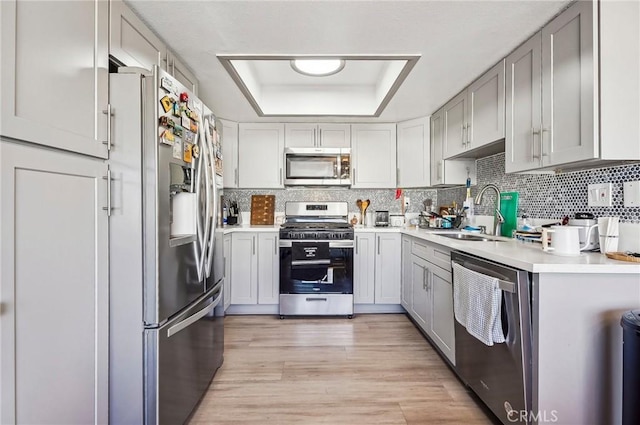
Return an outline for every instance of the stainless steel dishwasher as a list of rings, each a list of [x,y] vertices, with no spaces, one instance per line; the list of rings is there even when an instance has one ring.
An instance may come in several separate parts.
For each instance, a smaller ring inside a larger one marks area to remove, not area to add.
[[[532,352],[530,286],[530,276],[528,272],[467,254],[462,252],[454,251],[451,255],[451,261],[475,273],[497,279],[502,294],[500,314],[503,331],[506,341],[489,346],[472,336],[463,325],[455,320],[455,341],[456,363],[455,368],[461,378],[482,400],[504,424],[517,423],[530,423],[531,416],[532,384]],[[456,286],[456,277],[454,269],[453,280]]]

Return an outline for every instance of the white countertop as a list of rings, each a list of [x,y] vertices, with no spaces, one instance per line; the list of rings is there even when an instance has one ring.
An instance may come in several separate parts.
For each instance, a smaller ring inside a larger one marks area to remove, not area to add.
[[[452,239],[442,236],[431,230],[399,227],[372,227],[354,226],[355,233],[366,232],[382,232],[401,233],[458,250],[517,268],[536,273],[567,273],[638,274],[640,284],[640,263],[625,262],[610,259],[598,252],[581,253],[580,255],[570,257],[556,255],[542,251],[541,245],[537,243],[519,241],[514,239],[502,238],[500,242],[492,241],[468,241]],[[249,225],[224,226],[224,234],[235,232],[278,232],[280,225],[253,226]]]

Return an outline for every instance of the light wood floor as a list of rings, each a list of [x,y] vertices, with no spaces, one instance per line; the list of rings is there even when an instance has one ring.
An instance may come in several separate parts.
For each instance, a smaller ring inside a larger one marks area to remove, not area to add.
[[[316,424],[364,425],[383,424],[492,424],[490,420],[412,323],[402,314],[380,314],[376,315],[358,315],[351,320],[341,318],[295,319],[280,320],[274,316],[226,316],[225,321],[225,359],[206,395],[192,416],[190,424],[259,424],[263,425]]]

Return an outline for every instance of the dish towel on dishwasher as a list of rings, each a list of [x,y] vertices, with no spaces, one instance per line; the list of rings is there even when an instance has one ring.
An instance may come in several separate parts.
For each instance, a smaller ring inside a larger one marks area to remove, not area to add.
[[[505,337],[503,333],[501,318],[502,291],[499,287],[498,279],[470,270],[456,263],[453,264],[454,310],[456,320],[464,326],[470,334],[485,344],[491,347],[495,343],[505,342]]]

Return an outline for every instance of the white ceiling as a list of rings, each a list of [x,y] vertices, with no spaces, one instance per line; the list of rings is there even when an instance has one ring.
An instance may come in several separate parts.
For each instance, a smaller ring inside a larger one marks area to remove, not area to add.
[[[260,118],[215,55],[237,54],[250,55],[382,55],[386,54],[421,55],[420,59],[379,118],[319,118],[314,121],[370,121],[395,122],[428,115],[525,40],[568,4],[569,0],[455,1],[339,1],[319,0],[297,1],[241,0],[230,1],[156,0],[126,0],[134,10],[183,60],[195,73],[200,82],[199,96],[219,117],[241,122],[262,121],[282,121],[282,118]],[[309,118],[291,118],[291,121],[308,121]]]

